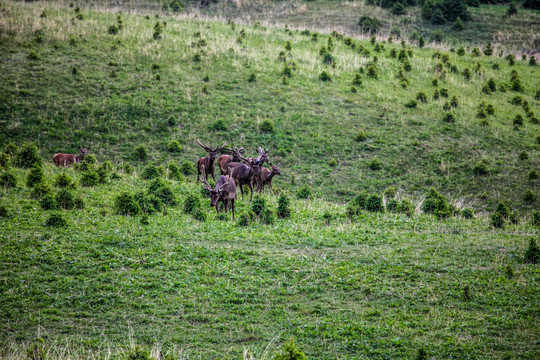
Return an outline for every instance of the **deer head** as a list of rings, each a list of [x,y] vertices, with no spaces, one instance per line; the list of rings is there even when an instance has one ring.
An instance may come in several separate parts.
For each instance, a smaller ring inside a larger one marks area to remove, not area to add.
[[[263,163],[268,161],[269,149],[263,149],[262,147],[258,147],[257,152],[258,154],[257,161]]]
[[[224,142],[222,146],[219,146],[214,149],[213,149],[206,145],[201,143],[198,139],[197,141],[198,145],[202,147],[203,149],[209,153],[209,157],[213,160],[214,160],[216,156],[221,150],[225,148],[226,144]]]
[[[230,180],[230,175],[225,182],[218,186],[214,189],[209,185],[206,179],[206,174],[204,170],[204,164],[202,167],[202,172],[203,176],[201,181],[203,185],[203,188],[207,190],[209,194],[211,201],[211,206],[214,207],[222,196],[225,195],[226,186],[229,184]],[[232,171],[232,168],[230,168],[229,171]]]
[[[279,168],[280,164],[275,165],[275,166],[271,164],[272,166],[272,173],[276,175],[281,175],[280,169]]]

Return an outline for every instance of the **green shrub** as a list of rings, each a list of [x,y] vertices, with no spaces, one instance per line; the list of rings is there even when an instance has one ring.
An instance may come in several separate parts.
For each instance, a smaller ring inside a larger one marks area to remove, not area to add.
[[[127,360],[150,360],[152,359],[148,350],[142,348],[138,346],[133,349],[127,354]]]
[[[69,210],[73,209],[75,206],[75,197],[73,193],[69,190],[65,189],[62,189],[56,194],[55,199],[58,206],[64,209]]]
[[[85,156],[80,164],[75,164],[79,166],[75,168],[80,171],[95,171],[95,165],[97,164],[97,160],[95,156],[92,154]]]
[[[75,209],[83,209],[85,208],[85,204],[83,199],[79,196],[74,199],[74,205]]]
[[[371,17],[364,15],[362,15],[359,20],[358,23],[362,31],[367,33],[374,34],[381,28],[382,24],[382,23],[379,19]]]
[[[118,26],[114,25],[110,25],[108,29],[108,33],[112,35],[117,35],[119,31]]]
[[[529,245],[526,252],[525,253],[524,258],[524,262],[526,263],[535,264],[539,263],[540,259],[540,249],[533,238],[531,238],[529,242]]]
[[[433,188],[431,188],[426,197],[422,206],[422,211],[427,214],[432,214],[439,218],[446,218],[451,216],[451,209],[446,197],[441,194]]]
[[[9,213],[6,206],[4,205],[0,205],[0,218],[7,218],[9,217]]]
[[[195,168],[194,163],[188,160],[183,160],[180,166],[180,170],[182,174],[186,175],[190,175],[194,173],[195,172]]]
[[[51,193],[46,193],[41,196],[39,200],[41,208],[44,210],[56,210],[58,207],[56,200],[53,194]]]
[[[172,11],[176,13],[181,12],[183,9],[182,2],[179,0],[173,0],[169,5]]]
[[[133,158],[136,160],[144,161],[148,158],[148,154],[147,149],[144,145],[138,145],[134,150],[133,154]]]
[[[141,209],[133,194],[126,192],[122,192],[115,197],[115,205],[114,203],[115,213],[121,215],[137,215],[141,213]]]
[[[535,180],[539,178],[538,172],[534,169],[533,169],[529,172],[528,176],[529,180]]]
[[[405,198],[399,202],[399,203],[396,209],[397,212],[405,214],[410,217],[414,212],[414,207],[412,203],[409,199]]]
[[[366,76],[374,79],[378,79],[378,72],[376,66],[372,64],[367,67]]]
[[[533,211],[531,217],[532,221],[532,225],[536,226],[540,226],[540,210],[536,210],[538,211]]]
[[[207,218],[207,214],[202,209],[198,208],[194,210],[192,214],[191,214],[194,219],[201,222],[206,222]]]
[[[63,227],[67,226],[67,222],[65,218],[59,213],[53,213],[47,218],[45,222],[45,226],[54,227]]]
[[[175,195],[170,187],[170,183],[162,179],[158,178],[150,182],[147,191],[149,195],[152,195],[158,198],[162,201],[164,205],[171,206],[175,206],[177,203]]]
[[[519,155],[519,159],[522,160],[528,160],[529,156],[527,152],[525,151],[521,151]]]
[[[0,187],[11,188],[15,188],[17,185],[17,179],[13,172],[8,170],[1,172],[0,174]]]
[[[474,218],[474,213],[472,209],[468,208],[464,209],[463,210],[461,213],[461,216],[466,219],[470,219]]]
[[[54,184],[56,187],[63,188],[72,188],[74,187],[74,183],[72,178],[64,171],[63,172],[57,175],[55,179]]]
[[[34,186],[31,193],[32,198],[38,200],[45,195],[49,195],[54,196],[54,194],[53,190],[49,184],[45,182],[41,182],[41,183],[34,185]]]
[[[386,204],[386,210],[393,213],[396,212],[398,207],[399,203],[398,201],[394,199],[390,199]]]
[[[246,227],[250,225],[251,219],[248,213],[243,213],[242,214],[241,213],[237,222],[237,226],[244,227]]]
[[[443,117],[443,121],[447,122],[448,123],[454,123],[455,121],[455,117],[453,113],[447,112]]]
[[[276,352],[273,358],[273,360],[307,360],[307,358],[305,354],[297,348],[292,337],[288,342],[284,344],[281,353]]]
[[[356,135],[354,139],[358,142],[362,142],[366,140],[367,139],[367,135],[366,135],[365,131],[361,130],[359,130]]]
[[[270,119],[264,119],[260,126],[260,130],[263,132],[268,133],[274,133],[274,124],[272,120]]]
[[[221,119],[217,119],[210,127],[210,130],[217,131],[227,131],[227,125],[224,119],[223,118],[219,118]]]
[[[103,184],[107,183],[109,176],[109,171],[102,165],[100,166],[99,166],[97,170],[98,178],[98,183]]]
[[[377,194],[370,194],[366,201],[366,210],[370,211],[371,212],[384,212],[384,208],[381,196]]]
[[[487,161],[485,160],[479,160],[481,161],[477,162],[473,168],[473,173],[478,176],[484,176],[489,174],[489,170]]]
[[[287,195],[283,194],[282,193],[278,199],[277,216],[280,218],[287,218],[291,216],[290,203],[290,201]]]
[[[252,72],[249,77],[248,79],[248,83],[249,82],[251,83],[256,82],[256,77],[255,73]]]
[[[144,168],[142,173],[141,174],[141,178],[147,180],[152,180],[158,178],[162,176],[164,172],[164,170],[162,167],[158,167],[152,164],[150,164]]]
[[[140,208],[142,213],[153,214],[160,211],[163,207],[163,203],[160,198],[157,197],[152,194],[148,194],[143,192],[139,192],[134,195],[135,202],[136,201]]]
[[[180,172],[180,167],[176,162],[172,161],[168,163],[168,178],[172,180],[180,181],[184,181],[184,175]]]
[[[319,77],[319,81],[320,80],[324,82],[330,82],[332,80],[330,74],[326,71],[322,71],[322,72]]]
[[[483,50],[484,55],[487,56],[491,56],[493,53],[493,48],[491,42],[488,42],[484,49]]]
[[[201,208],[201,201],[199,196],[193,193],[189,193],[184,201],[184,213],[189,214],[193,214],[196,210]]]
[[[327,65],[331,65],[335,63],[335,60],[331,53],[330,55],[326,50],[323,54],[323,63]]]
[[[382,163],[380,159],[374,158],[376,159],[372,159],[368,162],[368,166],[371,170],[375,171],[383,169],[382,168]]]
[[[176,140],[170,140],[167,145],[167,148],[169,152],[174,153],[180,153],[183,149],[181,144]]]
[[[396,195],[396,188],[394,186],[390,186],[386,188],[383,194],[388,199],[393,199]]]
[[[427,98],[426,94],[422,91],[418,92],[416,96],[416,100],[417,100],[423,103],[427,103]]]
[[[518,95],[515,95],[510,101],[510,102],[512,105],[521,106],[523,102],[523,100],[522,96]]]
[[[519,113],[513,120],[513,125],[516,126],[522,126],[524,122],[523,118]]]
[[[14,157],[13,162],[15,166],[22,168],[30,168],[36,164],[41,165],[41,160],[38,155],[38,150],[36,145],[32,143],[25,143],[17,152]]]
[[[526,189],[523,196],[523,199],[526,203],[531,204],[536,200],[536,194],[530,189]]]
[[[426,360],[428,359],[428,355],[425,349],[424,348],[420,348],[418,351],[417,356],[416,354],[415,360]]]
[[[91,169],[81,173],[80,181],[80,185],[84,187],[89,187],[96,186],[99,182],[99,176],[98,172],[92,169]]]
[[[456,52],[458,56],[464,56],[466,52],[465,51],[465,50],[463,46],[460,46],[457,50]]]
[[[310,188],[308,185],[303,185],[305,186],[300,187],[297,192],[296,195],[298,199],[307,199],[313,196]]]
[[[265,208],[260,215],[260,220],[263,224],[267,225],[271,225],[275,223],[275,216],[274,211],[268,208]]]
[[[133,168],[129,163],[125,163],[127,164],[124,164],[122,169],[125,174],[132,174],[133,172]]]
[[[4,168],[5,169],[9,168],[11,160],[10,156],[6,153],[0,153],[0,168]]]
[[[362,85],[362,81],[361,76],[360,74],[355,74],[355,78],[353,80],[352,85],[355,86],[360,86]]]
[[[266,204],[265,199],[261,196],[256,194],[252,201],[251,208],[254,213],[258,216],[266,209]]]
[[[44,173],[42,169],[40,164],[36,163],[32,166],[32,167],[27,177],[26,186],[30,188],[39,183],[43,182],[44,180]]]

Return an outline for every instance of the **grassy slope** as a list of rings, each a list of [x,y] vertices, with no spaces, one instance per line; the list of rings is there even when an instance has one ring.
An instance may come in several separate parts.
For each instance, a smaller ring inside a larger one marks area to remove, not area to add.
[[[522,195],[525,188],[537,189],[538,181],[529,182],[527,173],[538,166],[538,126],[527,121],[523,108],[509,104],[514,92],[481,95],[480,87],[492,77],[498,84],[509,83],[511,70],[517,70],[526,90],[522,95],[538,118],[540,114],[539,102],[533,98],[537,88],[539,67],[530,67],[521,61],[511,68],[504,59],[492,57],[461,57],[449,52],[450,60],[460,71],[481,64],[483,70],[468,82],[461,75],[449,72],[438,88],[448,88],[450,96],[456,95],[460,105],[454,112],[458,122],[450,125],[442,121],[444,99],[433,101],[431,97],[436,88],[431,84],[437,59],[431,59],[435,50],[413,48],[412,72],[406,74],[411,84],[403,90],[395,76],[400,67],[399,61],[388,57],[391,48],[400,49],[400,45],[386,44],[384,52],[376,53],[368,42],[359,42],[378,57],[379,81],[364,77],[357,95],[350,92],[353,74],[370,61],[335,39],[336,68],[324,65],[318,53],[329,37],[322,34],[317,44],[299,33],[245,26],[246,38],[237,42],[242,27],[190,19],[178,20],[167,18],[162,41],[154,41],[151,36],[157,19],[134,15],[123,16],[125,29],[115,36],[107,33],[108,27],[116,22],[114,13],[85,11],[83,21],[73,20],[73,9],[55,6],[2,3],[2,62],[4,70],[0,75],[2,142],[36,140],[45,159],[60,151],[73,152],[79,144],[90,144],[100,160],[110,159],[118,161],[129,159],[135,144],[147,145],[154,161],[160,162],[172,157],[165,152],[169,139],[177,139],[186,147],[182,158],[193,160],[204,153],[195,143],[197,137],[210,144],[225,142],[253,149],[260,144],[270,149],[274,162],[281,162],[284,175],[277,180],[278,186],[288,183],[294,173],[298,184],[310,184],[317,191],[331,199],[347,199],[358,190],[382,191],[387,185],[395,185],[407,194],[422,194],[428,186],[434,186],[458,200],[489,210],[500,199],[510,200],[515,207],[527,212],[537,206],[524,204]],[[297,67],[287,86],[280,83],[283,64],[276,59],[287,41],[292,42],[292,51],[287,56]],[[475,116],[478,105],[483,100],[493,104],[496,112],[485,128]],[[402,105],[415,97],[418,91],[426,91],[429,101],[415,109],[407,109]],[[490,176],[474,177],[472,167],[481,159],[487,160],[491,171]],[[272,119],[276,127],[275,135],[261,132],[258,125],[266,118]],[[208,131],[217,119],[225,119],[228,132]],[[513,131],[512,120],[518,113],[525,117],[525,124],[520,131]],[[366,164],[376,158],[383,162],[382,171],[371,171]],[[354,142],[354,136],[360,128],[366,131],[369,139],[363,143]],[[317,77],[326,69],[334,80],[324,84]],[[35,43],[33,34],[40,28],[44,33],[44,44]],[[519,160],[518,153],[527,150],[530,160]],[[202,63],[193,62],[194,54],[202,54]],[[489,196],[487,201],[477,199],[485,190]],[[252,72],[258,76],[253,84],[247,81]],[[336,168],[327,165],[334,158],[339,161]],[[39,56],[39,60],[29,60],[31,51]],[[195,45],[201,38],[207,42],[206,46]],[[491,63],[500,64],[500,70],[492,70]],[[77,75],[71,74],[74,67],[81,72]],[[47,17],[39,18],[45,8]]]
[[[42,226],[49,213],[42,211],[26,187],[1,192],[11,218],[1,219],[0,250],[0,323],[0,354],[5,358],[21,358],[29,341],[39,333],[51,358],[101,358],[109,352],[114,358],[136,344],[188,359],[210,359],[269,358],[280,343],[292,336],[311,359],[413,358],[420,347],[425,348],[431,358],[476,359],[502,358],[506,354],[522,359],[536,359],[540,353],[537,341],[540,268],[521,263],[527,240],[536,231],[526,225],[513,225],[502,231],[493,231],[484,220],[453,219],[441,222],[423,214],[409,218],[399,215],[366,213],[350,222],[344,215],[344,207],[319,200],[292,202],[293,216],[274,225],[254,224],[242,229],[230,220],[217,221],[213,209],[206,209],[210,219],[203,224],[182,213],[182,205],[150,217],[150,225],[140,225],[139,218],[113,215],[113,196],[120,191],[145,189],[146,182],[125,174],[121,180],[92,188],[76,189],[87,205],[84,210],[62,211],[70,226],[61,230]],[[198,185],[174,182],[173,188],[181,203],[188,192],[198,192]],[[49,180],[62,171],[47,164],[44,169]],[[325,211],[335,215],[328,225],[323,219]],[[19,182],[23,184],[27,171],[17,171]],[[464,299],[464,287],[470,287],[471,300]],[[275,197],[265,197],[270,207],[275,208]],[[239,213],[244,212],[248,203],[239,201]],[[79,175],[71,168],[66,172],[76,179]],[[509,277],[507,268],[513,269],[514,276]]]

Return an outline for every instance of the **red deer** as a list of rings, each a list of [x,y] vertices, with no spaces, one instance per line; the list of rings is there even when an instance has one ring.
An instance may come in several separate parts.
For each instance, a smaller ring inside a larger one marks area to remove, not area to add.
[[[228,148],[227,150],[230,151],[231,155],[221,155],[217,160],[218,165],[220,169],[222,175],[226,175],[228,172],[228,164],[232,162],[240,162],[241,160],[241,156],[245,151],[243,147],[239,148],[234,147],[236,148],[232,149]]]
[[[266,150],[260,147],[259,146],[257,150],[258,156],[254,161],[260,166],[256,170],[252,181],[256,188],[257,189],[259,189],[262,185],[261,174],[262,174],[261,170],[264,163],[269,161],[268,158],[269,151],[267,148]]]
[[[209,156],[205,157],[199,159],[197,165],[197,182],[199,181],[200,175],[202,172],[202,168],[207,169],[207,174],[211,174],[213,179],[215,182],[214,168],[214,164],[216,156],[224,147],[225,149],[225,143],[221,146],[219,146],[213,149],[203,144],[198,140],[197,141],[198,144],[209,153]]]
[[[78,148],[80,152],[80,155],[59,153],[53,156],[53,160],[56,166],[58,167],[63,166],[63,167],[67,167],[71,166],[72,163],[80,163],[83,159],[88,153],[90,148],[82,148],[79,146]]]
[[[223,202],[225,207],[225,212],[228,212],[228,206],[230,201],[232,208],[232,218],[235,219],[235,207],[236,189],[236,185],[234,179],[229,175],[221,175],[218,180],[214,189],[208,184],[204,170],[204,164],[202,170],[203,180],[201,180],[205,189],[209,191],[209,195],[211,200],[211,206],[216,208],[216,212],[219,212],[218,206],[220,202]],[[232,172],[234,170],[230,169],[231,170],[227,172]]]
[[[272,169],[271,171],[266,168],[262,168],[261,173],[261,181],[257,189],[258,193],[264,192],[264,185],[268,185],[270,191],[273,195],[272,184],[272,180],[274,175],[281,175],[280,169],[279,168],[280,164],[274,166],[275,165],[269,164],[272,165]]]
[[[250,164],[230,162],[229,167],[229,175],[235,180],[236,184],[240,188],[242,196],[242,200],[244,200],[243,185],[248,185],[250,189],[251,193],[250,200],[251,202],[253,195],[253,191],[252,180],[255,175],[260,173],[261,169],[260,165],[256,160],[250,159],[242,158],[243,161],[246,161]]]

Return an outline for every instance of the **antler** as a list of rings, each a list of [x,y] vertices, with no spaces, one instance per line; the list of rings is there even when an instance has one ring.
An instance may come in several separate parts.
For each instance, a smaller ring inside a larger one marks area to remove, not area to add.
[[[243,154],[245,151],[244,147],[241,147],[237,149],[240,154]]]
[[[205,169],[203,164],[201,167],[202,177],[202,179],[200,180],[203,184],[203,187],[207,190],[212,190],[211,186],[208,183],[206,179],[206,174]]]
[[[211,148],[203,144],[198,140],[197,141],[198,145],[205,149],[207,152],[211,152],[212,150]]]
[[[213,151],[215,152],[219,152],[220,151],[226,147],[226,143],[224,142],[222,146],[220,146],[216,147]]]

